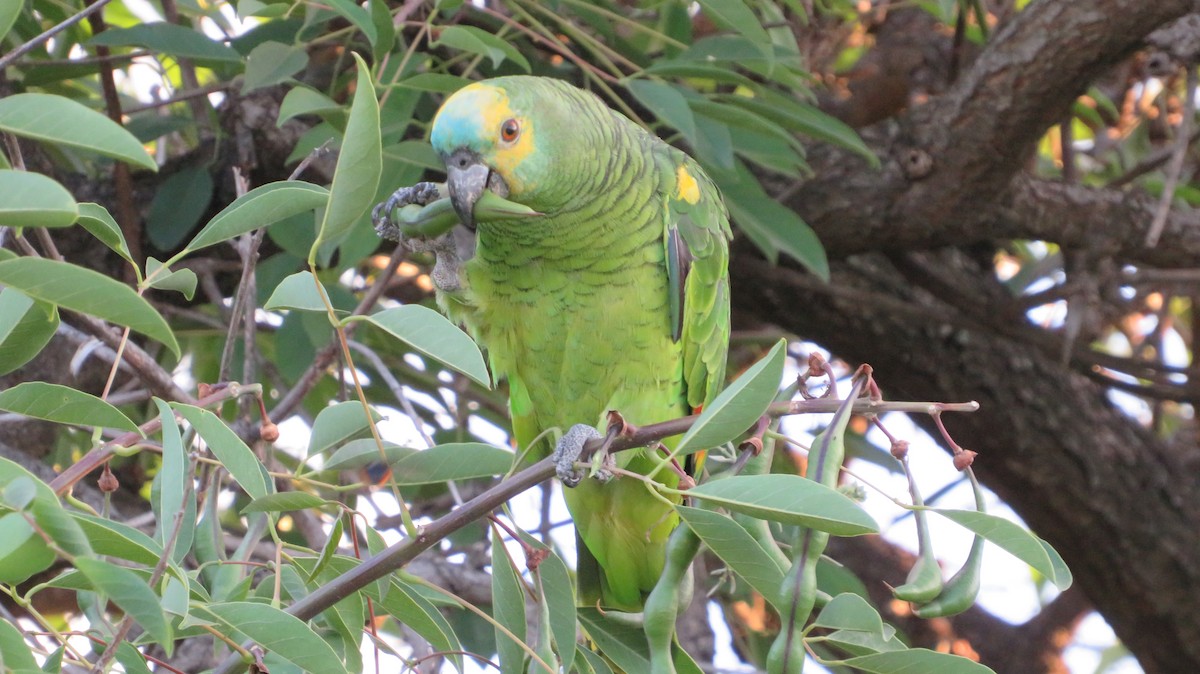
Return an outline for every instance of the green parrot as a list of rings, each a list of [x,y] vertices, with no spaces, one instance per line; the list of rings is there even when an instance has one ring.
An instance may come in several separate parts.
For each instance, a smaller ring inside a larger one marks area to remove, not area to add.
[[[584,480],[571,469],[585,440],[597,436],[609,410],[616,410],[631,423],[642,425],[684,416],[711,401],[722,386],[729,333],[728,216],[716,187],[694,160],[607,107],[598,97],[560,80],[516,75],[474,83],[449,96],[434,119],[430,141],[447,166],[446,190],[461,222],[475,231],[473,255],[449,272],[435,270],[440,306],[485,348],[494,379],[507,379],[515,440],[522,450],[547,429],[568,429],[555,448],[567,504],[577,529],[579,603],[637,611],[662,572],[667,538],[679,521],[673,509],[652,495],[637,479]],[[487,189],[541,215],[476,218],[475,203]],[[648,475],[663,455],[650,448],[617,453],[614,464],[627,471]],[[653,478],[674,487],[680,475],[667,467]],[[544,440],[530,455],[540,459],[552,451]]]

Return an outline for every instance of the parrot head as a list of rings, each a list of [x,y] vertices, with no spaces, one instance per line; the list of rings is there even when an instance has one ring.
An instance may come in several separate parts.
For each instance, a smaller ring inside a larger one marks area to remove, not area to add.
[[[474,205],[485,190],[538,211],[554,211],[559,195],[553,190],[555,172],[571,169],[549,164],[549,157],[570,155],[573,149],[564,146],[561,130],[570,126],[573,110],[578,110],[577,90],[567,84],[545,78],[517,76],[476,82],[459,90],[447,99],[438,112],[432,126],[431,143],[446,165],[448,191],[455,210],[465,225],[475,228]]]

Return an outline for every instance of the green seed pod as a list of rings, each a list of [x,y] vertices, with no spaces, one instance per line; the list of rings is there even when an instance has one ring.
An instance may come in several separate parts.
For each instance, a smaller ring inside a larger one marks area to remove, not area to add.
[[[979,592],[984,542],[984,538],[976,533],[967,559],[961,569],[952,576],[938,596],[928,603],[914,609],[914,613],[920,618],[948,617],[961,613],[974,604]],[[977,512],[986,512],[982,490],[969,467],[967,473],[973,488]]]
[[[803,642],[803,629],[815,604],[816,594],[816,564],[821,552],[813,550],[814,546],[823,548],[828,539],[828,534],[807,529],[801,536],[803,552],[797,557],[796,562],[783,581],[783,610],[781,630],[769,650],[766,667],[768,674],[800,674],[804,668],[805,653]]]
[[[936,558],[932,552],[932,546],[922,545],[922,551],[908,574],[906,583],[893,589],[893,595],[899,599],[916,603],[929,602],[939,595],[944,586],[941,569]]]
[[[677,616],[685,605],[684,596],[691,597],[691,563],[699,549],[700,539],[686,526],[679,526],[672,533],[668,541],[664,569],[657,583],[645,602],[643,626],[649,648],[651,664],[651,674],[675,674],[672,650]]]
[[[946,617],[956,615],[968,609],[974,604],[979,593],[983,544],[984,539],[976,534],[968,557],[962,568],[947,582],[941,592],[931,602],[914,608],[914,614],[922,618]]]

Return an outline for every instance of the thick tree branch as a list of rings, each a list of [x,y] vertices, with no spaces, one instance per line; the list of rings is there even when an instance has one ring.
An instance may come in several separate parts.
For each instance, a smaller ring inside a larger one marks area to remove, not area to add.
[[[1045,130],[1067,116],[1071,104],[1096,78],[1145,43],[1144,36],[1171,20],[1200,9],[1197,0],[1178,0],[1149,4],[1131,0],[1079,3],[1046,0],[1034,3],[999,30],[969,71],[947,93],[932,98],[899,119],[865,131],[863,135],[883,161],[883,169],[871,172],[862,160],[836,148],[818,147],[808,157],[816,176],[792,192],[786,203],[805,216],[833,257],[871,250],[917,249],[1007,238],[1043,239],[1071,245],[1099,245],[1104,253],[1127,253],[1131,259],[1162,264],[1184,265],[1182,251],[1200,251],[1199,216],[1193,211],[1172,214],[1157,251],[1143,250],[1145,231],[1153,212],[1138,195],[1041,182],[1018,175]],[[1116,219],[1098,222],[1087,210],[1095,205]],[[1099,222],[1110,223],[1101,242],[1090,240]],[[1057,209],[1053,216],[1038,220],[1035,215]]]

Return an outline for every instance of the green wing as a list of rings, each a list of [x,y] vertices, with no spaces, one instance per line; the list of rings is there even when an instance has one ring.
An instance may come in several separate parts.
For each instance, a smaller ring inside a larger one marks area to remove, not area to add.
[[[674,340],[681,342],[683,361],[683,380],[687,404],[696,409],[711,401],[722,388],[730,328],[729,306],[728,245],[731,235],[727,212],[716,187],[695,162],[681,152],[672,152],[675,165],[669,185],[665,239]]]

